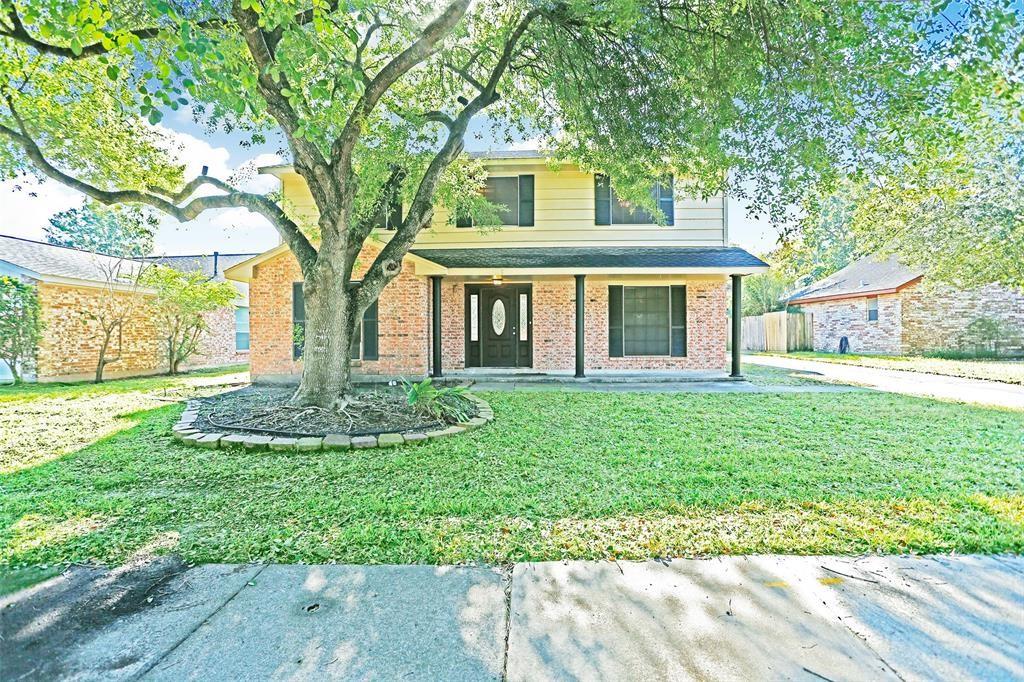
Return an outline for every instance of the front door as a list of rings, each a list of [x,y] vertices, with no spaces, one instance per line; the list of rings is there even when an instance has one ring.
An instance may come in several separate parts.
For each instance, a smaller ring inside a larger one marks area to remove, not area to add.
[[[532,366],[532,296],[531,285],[489,285],[467,287],[467,352],[467,366],[514,368]],[[479,306],[474,312],[473,306]]]

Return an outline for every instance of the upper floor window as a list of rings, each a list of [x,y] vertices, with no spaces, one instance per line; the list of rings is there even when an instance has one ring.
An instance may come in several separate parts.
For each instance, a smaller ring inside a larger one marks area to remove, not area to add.
[[[499,205],[499,217],[502,225],[511,226],[534,226],[534,175],[518,175],[520,176],[488,177],[485,182],[484,196],[489,202]],[[473,227],[473,222],[471,216],[458,216],[456,220],[456,227]]]
[[[878,321],[878,297],[868,297],[866,300],[866,305],[867,321]]]
[[[622,202],[617,196],[607,175],[594,175],[595,201],[595,225],[607,225],[654,224],[655,220],[650,212]],[[666,180],[658,183],[651,189],[651,193],[664,217],[665,224],[674,225],[673,177],[669,176]]]
[[[394,230],[398,228],[402,221],[402,205],[400,196],[393,197],[390,205],[387,211],[381,210],[374,216],[373,225],[374,229]]]

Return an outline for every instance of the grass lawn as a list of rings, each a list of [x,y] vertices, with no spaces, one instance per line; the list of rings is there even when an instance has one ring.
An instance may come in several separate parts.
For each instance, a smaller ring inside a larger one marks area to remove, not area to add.
[[[885,394],[656,394],[563,392],[486,394],[498,417],[493,424],[460,437],[397,449],[305,454],[206,451],[179,446],[167,435],[181,405],[111,408],[112,395],[93,392],[67,400],[56,392],[0,404],[4,427],[20,419],[11,408],[34,404],[43,415],[64,404],[90,416],[76,431],[74,447],[60,431],[71,427],[41,418],[22,428],[42,434],[24,444],[6,442],[0,472],[0,565],[17,581],[24,566],[50,567],[68,562],[120,563],[144,553],[175,552],[194,562],[499,562],[569,558],[632,558],[695,554],[904,552],[1024,552],[1024,414]]]
[[[1024,360],[968,359],[948,359],[914,356],[858,355],[800,351],[783,354],[779,353],[758,353],[797,359],[820,360],[836,363],[860,366],[909,371],[988,380],[1024,385]]]

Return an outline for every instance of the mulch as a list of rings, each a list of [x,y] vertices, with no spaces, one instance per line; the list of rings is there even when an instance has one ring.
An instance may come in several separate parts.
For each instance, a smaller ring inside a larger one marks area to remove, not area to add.
[[[404,391],[396,387],[381,387],[354,390],[352,400],[342,411],[313,407],[290,406],[289,401],[294,392],[294,387],[250,387],[201,400],[196,427],[199,431],[225,433],[237,432],[276,436],[324,436],[330,434],[346,434],[352,436],[397,432],[423,431],[444,428],[447,424],[417,412],[408,402]],[[466,399],[466,411],[471,417],[476,415],[476,406]]]

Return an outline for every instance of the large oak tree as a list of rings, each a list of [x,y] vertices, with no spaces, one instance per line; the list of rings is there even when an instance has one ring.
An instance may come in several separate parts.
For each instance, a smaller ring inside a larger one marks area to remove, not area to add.
[[[1014,36],[1016,15],[1000,1],[976,2],[956,11],[926,0],[892,3],[839,0],[459,0],[394,0],[0,0],[0,169],[9,176],[29,172],[57,180],[101,202],[145,204],[185,222],[213,209],[242,207],[268,218],[294,253],[303,273],[307,319],[303,376],[294,401],[327,407],[349,389],[349,346],[362,312],[400,270],[401,259],[431,220],[436,203],[486,218],[489,209],[477,196],[482,174],[461,155],[470,122],[484,114],[497,140],[535,136],[558,157],[610,174],[620,194],[644,205],[650,181],[670,171],[694,193],[746,192],[756,208],[779,206],[844,174],[865,172],[955,140],[954,112],[993,97],[993,74]],[[267,197],[241,191],[222,177],[185,178],[159,126],[163,112],[189,105],[208,126],[245,131],[256,143],[278,134],[319,209],[314,225]],[[399,196],[404,214],[357,286],[351,283],[356,260],[378,217]]]

